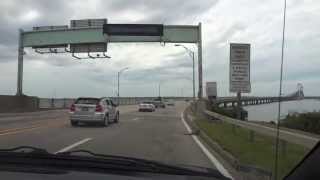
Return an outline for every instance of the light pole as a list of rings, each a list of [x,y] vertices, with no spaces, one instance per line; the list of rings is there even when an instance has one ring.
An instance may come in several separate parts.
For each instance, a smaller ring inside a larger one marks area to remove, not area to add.
[[[185,46],[180,44],[175,44],[175,46],[179,46],[184,48],[187,52],[190,57],[192,58],[193,64],[193,98],[194,102],[196,100],[195,95],[195,67],[194,56],[194,52]]]
[[[160,94],[158,96],[160,99],[161,95],[161,83],[159,81],[158,89],[158,93]]]
[[[117,83],[118,81],[117,86],[117,90],[118,88],[117,93],[117,104],[119,105],[120,94],[119,90],[120,92],[120,76],[122,72],[130,68],[127,67],[125,68],[124,68],[119,71],[118,70],[117,77]]]

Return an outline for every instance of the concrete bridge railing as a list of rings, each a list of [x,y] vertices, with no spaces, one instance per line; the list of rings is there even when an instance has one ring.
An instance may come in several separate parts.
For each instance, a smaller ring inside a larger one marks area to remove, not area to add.
[[[71,106],[71,105],[75,100],[76,99],[70,98],[39,98],[39,108],[67,108]],[[143,101],[149,101],[153,100],[158,97],[120,97],[119,100],[119,104],[122,105],[132,105],[137,104]],[[189,97],[161,97],[165,99],[181,100],[188,99],[192,99]],[[116,104],[117,101],[117,97],[110,97]]]
[[[269,103],[277,102],[279,101],[279,97],[242,97],[241,100],[241,102],[243,106],[250,105],[266,104]],[[213,102],[219,106],[228,107],[228,106],[232,106],[232,107],[237,105],[238,101],[236,97],[222,97],[215,100]],[[281,101],[289,101],[294,100],[301,99],[301,97],[295,97],[283,96],[285,97],[281,97]]]
[[[278,97],[263,97],[247,96],[241,97],[241,101],[242,105],[253,105],[270,103],[277,102],[280,100],[283,101],[289,101],[293,100],[302,99],[304,98],[303,86],[299,83],[297,87],[297,91],[294,92],[285,96],[282,96],[281,99]],[[221,106],[221,105],[225,107],[230,106],[234,106],[236,105],[238,101],[236,97],[222,97],[212,101],[216,104],[216,105]]]

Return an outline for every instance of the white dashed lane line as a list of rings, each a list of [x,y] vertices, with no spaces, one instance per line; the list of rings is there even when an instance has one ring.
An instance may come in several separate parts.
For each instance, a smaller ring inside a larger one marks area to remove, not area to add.
[[[139,118],[137,117],[131,120],[136,121],[140,119],[141,118]]]
[[[71,149],[76,147],[89,141],[93,139],[91,138],[86,138],[82,140],[68,146],[56,152],[55,153],[55,154],[65,152],[71,150]]]

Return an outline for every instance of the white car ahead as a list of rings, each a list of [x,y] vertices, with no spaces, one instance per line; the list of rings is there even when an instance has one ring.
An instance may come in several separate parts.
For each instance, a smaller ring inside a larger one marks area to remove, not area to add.
[[[79,124],[77,123],[99,123],[104,126],[108,126],[110,122],[118,123],[119,119],[119,111],[117,107],[118,106],[113,103],[113,101],[107,98],[96,98],[86,97],[82,97],[80,98],[79,98],[71,105],[70,110],[70,121],[72,126],[75,126]]]
[[[139,104],[139,111],[142,112],[146,111],[151,112],[155,111],[155,106],[152,102],[146,101]]]

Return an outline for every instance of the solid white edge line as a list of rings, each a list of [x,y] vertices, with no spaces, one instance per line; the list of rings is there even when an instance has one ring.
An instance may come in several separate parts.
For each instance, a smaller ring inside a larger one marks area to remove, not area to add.
[[[85,143],[93,139],[91,138],[87,138],[85,139],[84,139],[68,146],[54,153],[55,154],[65,152],[73,148],[75,148],[75,147]]]
[[[223,166],[210,152],[201,142],[196,135],[192,135],[192,137],[196,143],[211,162],[218,170],[221,173],[225,176],[232,179],[234,178],[231,175]],[[192,131],[188,124],[186,122],[183,116],[183,111],[181,114],[181,119],[182,121],[189,133],[193,132]]]

